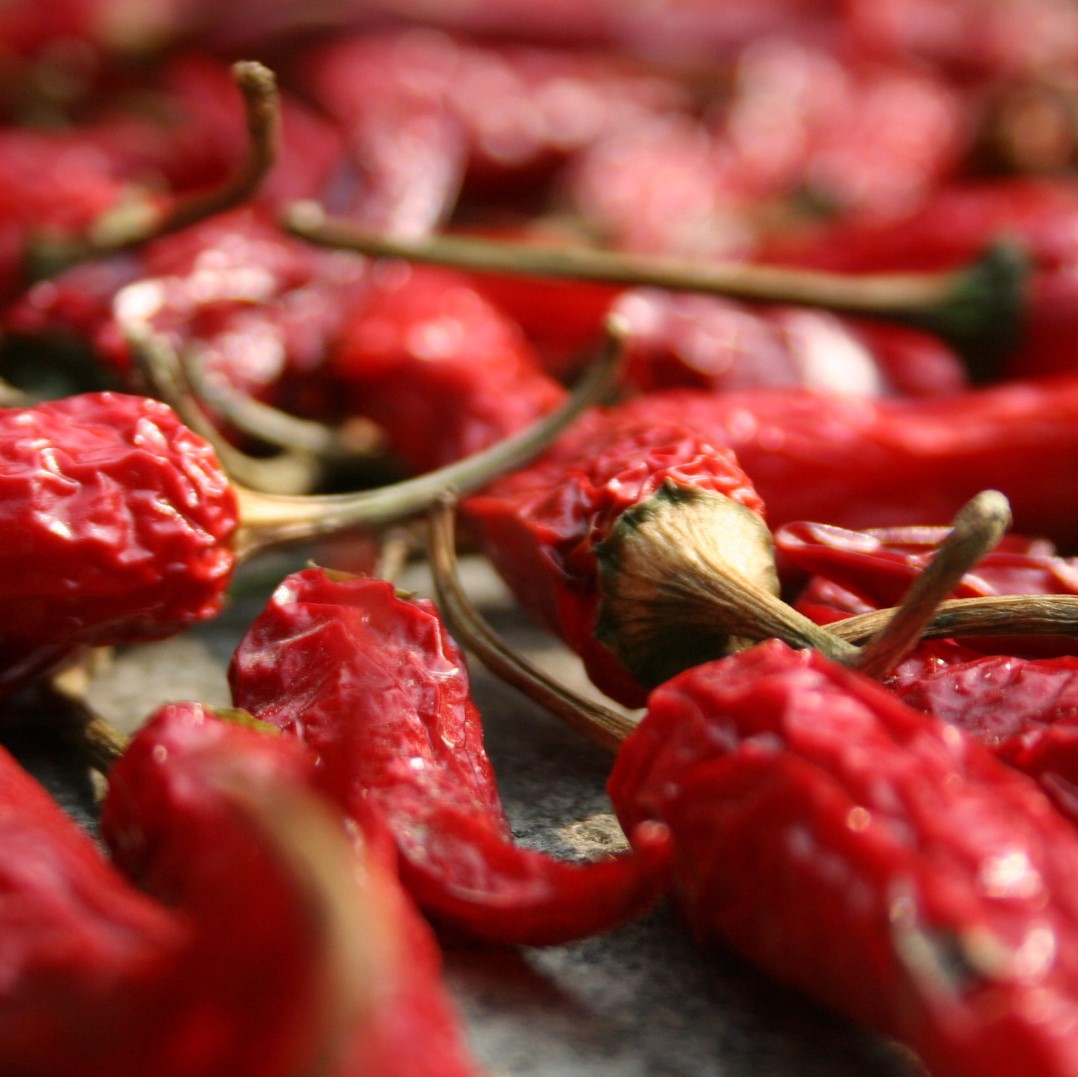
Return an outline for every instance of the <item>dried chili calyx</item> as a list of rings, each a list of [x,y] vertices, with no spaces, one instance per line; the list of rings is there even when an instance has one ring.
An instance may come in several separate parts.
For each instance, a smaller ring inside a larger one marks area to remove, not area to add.
[[[776,636],[800,646],[814,646],[833,657],[851,661],[855,649],[822,630],[781,601],[771,536],[761,516],[723,494],[682,486],[668,479],[657,492],[620,514],[606,538],[596,546],[600,598],[595,634],[644,685],[655,686],[687,667],[738,650],[761,638]]]

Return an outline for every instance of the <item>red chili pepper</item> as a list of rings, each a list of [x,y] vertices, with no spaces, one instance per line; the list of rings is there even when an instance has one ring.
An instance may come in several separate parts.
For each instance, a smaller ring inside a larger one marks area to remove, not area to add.
[[[79,647],[160,638],[217,613],[236,560],[230,544],[238,523],[236,496],[209,445],[182,425],[169,407],[146,398],[104,393],[79,395],[25,409],[0,411],[0,509],[2,513],[4,589],[8,613],[3,633],[0,681],[6,688],[46,670]]]
[[[361,415],[373,420],[385,431],[389,447],[413,473],[430,470],[480,450],[534,422],[565,400],[566,388],[543,372],[540,361],[515,323],[483,297],[464,274],[432,267],[398,265],[376,270],[364,295],[357,296],[326,362],[327,395],[338,417]]]
[[[94,1075],[147,1073],[154,1042],[139,1031],[157,1028],[160,984],[174,953],[185,944],[190,928],[134,888],[103,858],[89,835],[78,827],[4,749],[0,748],[0,829],[7,854],[0,861],[0,1034],[5,1044],[0,1069],[7,1077],[68,1073]]]
[[[856,531],[824,524],[797,522],[778,527],[774,532],[775,550],[787,578],[798,572],[809,577],[798,589],[797,606],[822,624],[839,616],[898,605],[908,587],[933,556],[948,529],[940,527],[898,527]],[[966,574],[952,594],[956,599],[1008,594],[1078,594],[1078,560],[1059,555],[1050,541],[1009,533]],[[1027,639],[1026,644],[1041,649],[1042,644]],[[967,644],[975,648],[986,644],[971,640]],[[1004,646],[1017,646],[1016,640],[1008,640]],[[998,651],[999,640],[989,646]]]
[[[651,695],[647,717],[622,747],[608,786],[624,826],[660,819],[675,837],[678,894],[693,930],[703,938],[720,938],[763,968],[827,1005],[908,1043],[933,1073],[985,1077],[1011,1073],[1016,1059],[1039,1077],[1071,1074],[1078,1065],[1078,969],[1070,939],[1078,926],[1078,901],[1071,881],[1078,866],[1078,835],[1029,778],[1009,770],[961,731],[905,706],[887,690],[809,650],[794,651],[776,639],[682,674]]]
[[[440,982],[441,958],[434,938],[374,845],[354,833],[348,842],[341,819],[326,803],[313,801],[314,759],[296,740],[221,720],[195,703],[164,706],[143,725],[109,775],[110,786],[102,811],[102,830],[120,864],[142,887],[195,920],[201,932],[198,960],[181,969],[177,988],[189,993],[180,1012],[159,1000],[158,1022],[168,1022],[158,1050],[171,1068],[141,1072],[281,1075],[291,1077],[316,1063],[334,1077],[379,1073],[392,1077],[462,1077],[478,1072],[464,1045],[455,1012]]]
[[[968,376],[958,356],[939,339],[915,330],[836,316],[827,312],[795,307],[759,307],[713,297],[674,294],[643,289],[625,293],[614,308],[629,325],[626,385],[645,392],[675,388],[707,389],[721,392],[767,386],[794,386],[872,396],[940,396],[966,388]]]
[[[602,691],[630,706],[643,705],[646,689],[596,636],[600,597],[597,546],[608,538],[626,511],[650,501],[669,480],[680,489],[717,493],[736,515],[759,528],[762,548],[771,542],[763,524],[764,505],[734,455],[722,443],[703,438],[668,414],[662,421],[644,415],[624,423],[613,413],[592,413],[531,466],[500,478],[461,503],[465,521],[476,530],[485,553],[526,610],[563,639],[581,657],[590,678]],[[716,522],[715,529],[720,536],[724,525]]]
[[[607,930],[642,911],[664,887],[667,848],[665,832],[646,827],[629,831],[633,852],[590,863],[567,862],[515,844],[501,805],[461,653],[447,634],[435,607],[425,599],[400,599],[386,581],[359,577],[340,579],[313,568],[289,576],[251,626],[233,656],[229,674],[235,704],[308,744],[319,757],[319,784],[373,840],[396,844],[403,885],[430,916],[483,938],[532,945],[569,941]]]
[[[1010,499],[1016,532],[1049,537],[1066,550],[1078,544],[1072,503],[1073,484],[1069,469],[1078,417],[1078,378],[1061,378],[1039,382],[1013,382],[971,390],[935,400],[860,399],[800,390],[762,390],[723,394],[671,391],[624,403],[618,410],[624,421],[680,421],[706,439],[732,449],[764,501],[772,528],[798,520],[815,520],[850,528],[905,526],[912,520],[925,524],[947,524],[963,504],[981,489],[996,488]]]
[[[399,484],[341,495],[269,497],[230,481],[210,444],[183,425],[169,406],[149,398],[105,392],[77,395],[31,407],[0,410],[0,530],[5,536],[0,563],[9,616],[0,635],[0,688],[7,690],[55,667],[82,646],[117,645],[162,638],[217,613],[237,562],[269,546],[306,541],[350,528],[372,527],[426,508],[449,487],[484,482],[510,448],[509,458],[525,459],[541,444],[543,428],[552,430],[571,418],[588,394],[571,400],[540,427],[451,466]]]

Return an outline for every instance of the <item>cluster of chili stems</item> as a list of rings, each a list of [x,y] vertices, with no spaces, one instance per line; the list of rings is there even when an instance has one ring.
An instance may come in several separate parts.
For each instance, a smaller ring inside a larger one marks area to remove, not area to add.
[[[202,708],[176,705],[154,716],[109,769],[110,786],[103,812],[103,826],[119,866],[185,915],[179,920],[143,897],[101,865],[85,868],[92,855],[47,806],[10,778],[13,802],[26,803],[26,833],[48,834],[59,868],[130,910],[114,916],[99,940],[104,944],[113,932],[135,938],[138,952],[112,952],[117,961],[111,968],[133,1015],[144,1015],[176,996],[194,975],[236,956],[250,940],[239,935],[231,939],[233,952],[223,945],[236,927],[227,917],[229,880],[219,864],[203,865],[179,830],[190,824],[190,787],[198,791],[198,817],[214,840],[250,852],[252,836],[263,852],[267,916],[277,916],[283,926],[280,937],[294,941],[296,949],[283,964],[301,987],[320,1003],[312,1012],[279,1024],[281,1043],[275,1046],[275,1063],[283,1074],[320,1067],[360,1067],[402,1048],[378,1028],[377,1013],[386,1000],[369,998],[369,982],[358,982],[356,967],[374,976],[403,975],[386,953],[419,930],[404,912],[389,877],[398,875],[429,914],[484,935],[523,942],[553,942],[600,930],[632,914],[654,897],[665,881],[669,854],[674,854],[674,883],[697,931],[728,937],[745,919],[726,922],[714,898],[716,889],[725,886],[716,848],[741,856],[751,835],[724,829],[723,819],[708,821],[721,801],[709,797],[724,784],[706,768],[698,775],[691,771],[715,746],[696,743],[697,758],[681,759],[685,774],[674,773],[672,787],[682,787],[675,804],[656,804],[649,781],[632,770],[642,749],[623,749],[610,788],[634,846],[632,855],[595,865],[564,865],[519,849],[510,841],[484,762],[481,742],[472,742],[464,756],[468,769],[484,771],[468,779],[452,774],[462,803],[421,802],[433,790],[401,780],[397,760],[375,761],[366,775],[354,755],[347,763],[334,754],[333,741],[340,733],[335,681],[305,653],[288,652],[296,625],[325,627],[310,610],[322,606],[330,608],[336,625],[369,586],[316,571],[287,580],[239,649],[231,671],[235,696],[256,719],[254,732],[241,721],[219,725]],[[1054,991],[1056,1004],[1065,1009],[1067,985],[1037,983],[1029,940],[1006,935],[960,902],[948,906],[906,861],[899,871],[883,871],[866,879],[890,908],[890,940],[871,936],[880,924],[869,918],[864,945],[871,950],[881,944],[892,960],[875,993],[863,991],[863,979],[873,979],[875,957],[857,954],[849,961],[856,975],[839,969],[826,987],[817,988],[809,954],[800,952],[809,934],[819,936],[819,924],[807,919],[802,930],[792,926],[784,951],[793,973],[749,939],[743,946],[766,966],[817,993],[826,1001],[911,1043],[939,1072],[958,1072],[960,1063],[973,1073],[990,1072],[991,1059],[1009,1042],[1016,1042],[1038,1058],[1043,1073],[1066,1072],[1064,1055],[1052,1039],[1047,1018],[1029,1015],[1023,990]],[[727,576],[718,619],[739,637],[772,642],[746,647],[716,661],[747,670],[750,707],[763,712],[785,679],[793,684],[810,668],[813,690],[858,702],[863,722],[874,721],[889,734],[892,751],[914,726],[932,729],[922,715],[915,724],[905,711],[893,708],[884,692],[864,687],[864,676],[883,677],[926,631],[950,635],[963,631],[1016,633],[1039,611],[1042,618],[1031,630],[1042,631],[1045,618],[1058,631],[1057,611],[1018,602],[995,602],[989,608],[939,605],[965,571],[998,541],[1009,520],[1005,500],[991,492],[976,499],[956,521],[952,535],[900,608],[889,616],[877,615],[866,625],[854,618],[831,630],[810,626],[734,571]],[[655,277],[648,265],[575,253],[566,268],[545,262],[533,271],[613,281],[649,282],[695,290],[710,288],[743,297],[774,297],[776,280],[789,295],[790,279],[765,273],[701,274],[665,268]],[[627,740],[633,747],[661,722],[662,710],[677,711],[693,693],[695,681],[706,682],[712,667],[703,662],[686,670],[651,696],[649,715],[639,728],[624,715],[571,700],[558,686],[539,680],[544,701],[612,746]],[[758,770],[759,790],[774,789],[777,806],[800,803],[781,783],[789,777],[790,788],[811,798],[797,822],[824,831],[842,822],[834,813],[844,804],[842,820],[852,819],[846,800],[812,802],[813,782],[798,783],[796,755],[760,745],[761,730],[727,731],[726,751],[732,756],[744,748],[743,768]],[[61,260],[90,257],[177,228],[246,196],[268,164],[265,108],[252,109],[255,152],[237,183],[200,207],[175,207],[155,220],[149,229],[103,231],[77,249],[61,252]],[[433,559],[439,578],[439,598],[471,645],[496,666],[521,682],[521,661],[506,662],[504,653],[477,624],[451,574],[446,514],[435,517]],[[246,553],[282,542],[302,541],[339,525],[345,516],[334,517],[326,511],[342,502],[305,500],[304,521],[295,523],[297,504],[268,500],[273,517],[261,536],[248,515]],[[173,359],[157,340],[133,332],[133,341],[153,384],[182,405],[192,425],[201,425],[216,444],[223,445],[181,385]],[[388,507],[380,496],[364,501],[365,512],[346,516],[367,525],[411,514],[438,490],[485,481],[490,472],[457,470],[426,478],[419,494]],[[1014,810],[1042,811],[1041,802],[996,773],[963,742],[964,764],[970,772],[970,803],[976,802],[977,776]],[[966,280],[958,274],[936,279],[888,283],[900,296],[898,316],[910,319],[910,307],[932,306]],[[187,1072],[196,1072],[213,1048],[212,1037],[199,1033],[201,1014],[192,1011],[164,1039],[175,1058],[188,1051]],[[395,1005],[411,1005],[431,1019],[430,1029],[445,1028],[445,1008],[430,991],[430,984],[419,976],[401,984]],[[404,602],[382,586],[361,601],[384,604],[395,627],[379,643],[391,655],[391,637],[416,618],[416,605]],[[366,936],[357,941],[353,905],[388,914],[389,922],[406,925],[389,942]],[[826,905],[826,882],[781,861],[781,852],[768,848],[770,860],[805,887],[806,905]],[[290,228],[319,242],[339,241],[320,215],[305,207],[290,216]],[[424,625],[432,671],[459,663],[452,646],[428,620]],[[267,809],[267,775],[275,775],[275,796],[295,797],[295,827],[283,827]],[[856,288],[845,299],[843,283],[834,280],[814,299],[804,290],[799,298],[842,309],[858,309]],[[240,994],[245,998],[258,978],[240,976],[221,988],[222,998],[202,1001],[231,1013]],[[73,1014],[93,1015],[94,986],[74,979],[65,984]],[[481,269],[519,269],[522,251],[480,248]],[[401,731],[423,729],[426,722],[445,719],[452,708],[446,703],[444,712],[412,716],[403,700],[401,714],[389,718]],[[955,757],[940,769],[940,759],[913,753],[920,779],[954,777]],[[456,732],[473,739],[475,717],[469,710],[466,685],[453,705],[461,709],[454,720]],[[366,250],[398,257],[425,257],[425,251],[368,237]],[[537,449],[558,427],[552,423],[512,456],[499,458],[498,467],[510,466]],[[454,1061],[458,1048],[450,1042],[431,1072],[464,1072],[467,1061]],[[307,740],[308,754],[263,735],[269,725]],[[332,812],[325,812],[323,796],[358,827],[349,845]],[[307,667],[315,695],[296,700],[297,660]],[[145,1043],[132,1040],[126,1047],[140,1063],[164,1067]],[[357,896],[349,857],[362,855],[367,889]],[[757,933],[765,935],[770,913],[752,892]],[[450,759],[424,758],[424,766],[436,774],[454,769]],[[873,812],[862,805],[863,822],[840,832],[850,842],[849,832],[869,829]],[[99,1043],[70,1043],[73,1058],[100,1047]],[[344,643],[372,643],[366,624]],[[841,850],[851,866],[862,867],[856,845]],[[719,712],[707,718],[732,729],[737,717]],[[360,780],[385,795],[356,797]],[[745,780],[735,767],[725,779],[734,791]],[[249,514],[256,513],[258,497],[249,490],[243,500]],[[300,852],[313,842],[326,856],[315,859]],[[836,772],[844,761],[839,744],[830,764]],[[449,255],[457,265],[467,260],[468,254],[456,249]],[[58,988],[43,972],[44,997]],[[345,654],[345,661],[371,661],[371,655]],[[806,659],[777,645],[789,640]],[[776,728],[771,735],[794,740],[789,730]],[[1066,841],[1060,837],[1057,859],[1066,859]],[[258,466],[229,455],[237,468]],[[267,669],[283,671],[275,688]],[[591,398],[583,393],[574,403],[577,410]],[[898,883],[908,883],[910,893],[893,892]],[[753,813],[734,804],[730,813],[745,811],[749,824]],[[316,757],[322,765],[317,779],[311,777]],[[976,1063],[968,1061],[974,1043],[979,1045]],[[703,841],[704,857],[698,859],[695,841]],[[1042,920],[1056,930],[1041,902]],[[255,99],[264,106],[265,91],[256,91]],[[314,933],[295,925],[317,923]],[[878,846],[864,855],[883,858]],[[596,376],[588,390],[606,384]],[[225,745],[234,740],[242,747],[235,752]],[[939,733],[939,744],[945,745],[954,741]],[[970,884],[958,874],[955,888]],[[1041,873],[1046,881],[1052,875],[1047,864]],[[818,289],[821,279],[813,279],[806,286]],[[469,864],[465,849],[481,865]],[[564,423],[574,412],[567,411],[558,418]],[[847,641],[868,639],[856,648]],[[836,672],[853,666],[855,674]],[[237,960],[234,968],[250,968]]]

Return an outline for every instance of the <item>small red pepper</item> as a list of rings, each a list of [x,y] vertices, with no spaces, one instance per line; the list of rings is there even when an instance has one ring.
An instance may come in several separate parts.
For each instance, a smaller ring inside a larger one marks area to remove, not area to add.
[[[145,397],[107,392],[80,394],[30,407],[0,409],[0,531],[5,537],[0,564],[9,617],[0,635],[0,688],[6,691],[54,668],[81,647],[125,644],[162,638],[217,614],[237,563],[269,546],[306,541],[350,528],[370,528],[428,507],[448,487],[481,483],[503,463],[526,459],[587,401],[588,384],[583,395],[572,398],[550,418],[485,453],[399,484],[339,495],[276,497],[260,494],[231,481],[209,443],[186,427],[168,405]]]
[[[517,325],[483,296],[464,274],[441,268],[392,264],[376,269],[365,292],[356,297],[325,362],[326,394],[336,417],[366,416],[385,430],[388,445],[412,473],[430,470],[487,447],[555,409],[565,398],[566,388],[543,371],[540,360]]]
[[[1070,940],[1078,929],[1078,902],[1072,882],[1078,867],[1078,834],[1030,779],[1005,767],[962,731],[907,707],[884,688],[808,649],[796,651],[775,639],[683,673],[652,694],[646,718],[622,746],[608,788],[625,827],[652,819],[667,823],[675,840],[677,892],[693,930],[702,938],[721,938],[761,967],[850,1017],[896,1037],[915,1049],[931,1073],[968,1077],[1004,1077],[1017,1060],[1038,1077],[1066,1077],[1078,1068],[1078,966]]]
[[[605,931],[641,912],[665,884],[666,837],[661,828],[632,828],[633,852],[586,863],[568,862],[515,844],[501,805],[461,652],[447,634],[436,608],[428,600],[399,598],[389,582],[361,577],[339,578],[316,568],[289,575],[251,626],[234,653],[229,674],[235,705],[307,743],[319,757],[319,785],[373,840],[396,846],[403,884],[428,915],[481,938],[533,945],[563,942]]]
[[[596,635],[601,594],[596,547],[608,539],[631,509],[650,504],[669,481],[677,489],[714,494],[704,512],[723,512],[714,518],[714,541],[721,547],[724,531],[731,531],[727,554],[758,582],[777,590],[777,584],[768,580],[766,558],[771,539],[763,522],[764,505],[737,459],[723,444],[700,436],[670,415],[658,422],[643,415],[623,422],[616,413],[594,412],[530,466],[500,478],[461,503],[464,520],[476,531],[483,549],[524,608],[581,656],[590,678],[601,690],[629,706],[641,706],[647,694],[639,679]],[[684,655],[683,638],[674,643]]]

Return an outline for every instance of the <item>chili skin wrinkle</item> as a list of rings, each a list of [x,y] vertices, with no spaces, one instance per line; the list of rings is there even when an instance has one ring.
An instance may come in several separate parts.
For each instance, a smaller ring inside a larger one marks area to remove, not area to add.
[[[26,408],[0,410],[0,575],[5,601],[5,622],[0,634],[0,690],[7,690],[49,670],[82,646],[136,642],[166,637],[217,613],[236,562],[230,543],[239,519],[235,494],[210,445],[186,428],[165,404],[140,396],[103,392],[76,395]]]
[[[586,863],[565,861],[515,844],[500,801],[462,654],[447,633],[435,606],[426,599],[402,599],[386,581],[362,577],[340,578],[317,568],[291,574],[278,588],[237,647],[228,673],[235,705],[308,744],[319,758],[319,785],[374,842],[396,846],[401,879],[418,904],[436,920],[487,940],[532,945],[560,943],[606,931],[642,912],[666,886],[669,845],[665,828],[647,825],[628,831],[633,851]]]
[[[608,788],[624,827],[660,819],[674,834],[676,891],[692,929],[701,939],[721,938],[761,967],[848,1016],[906,1042],[938,1077],[1006,1077],[1020,1063],[1023,1072],[1038,1077],[1069,1077],[1078,1071],[1078,949],[1072,944],[1078,923],[1078,834],[1030,779],[1001,765],[982,746],[953,727],[908,708],[882,687],[808,649],[795,651],[774,640],[687,671],[652,693],[646,718],[622,746]]]

